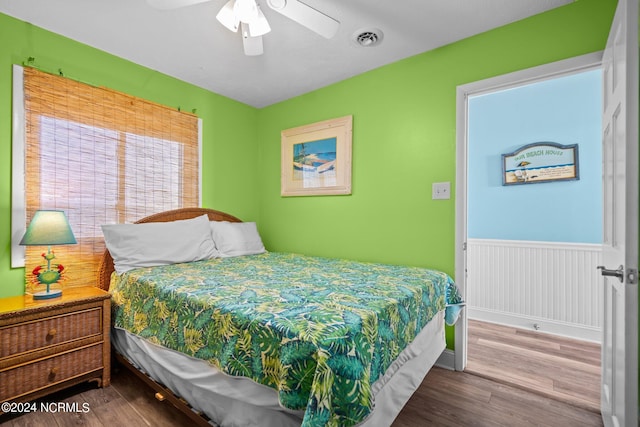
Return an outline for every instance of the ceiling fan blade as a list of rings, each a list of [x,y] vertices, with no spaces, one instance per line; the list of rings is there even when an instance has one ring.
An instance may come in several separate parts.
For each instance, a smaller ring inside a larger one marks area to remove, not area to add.
[[[337,33],[340,23],[336,20],[321,12],[297,0],[267,0],[267,3],[270,8],[281,14],[306,27],[324,37],[330,39]]]
[[[193,5],[206,2],[211,0],[147,0],[147,3],[154,8],[166,10],[171,9],[175,9],[179,8]]]
[[[250,56],[257,56],[263,54],[263,43],[262,36],[251,37],[249,31],[249,25],[245,23],[241,23],[241,30],[243,41],[243,46],[245,55]]]

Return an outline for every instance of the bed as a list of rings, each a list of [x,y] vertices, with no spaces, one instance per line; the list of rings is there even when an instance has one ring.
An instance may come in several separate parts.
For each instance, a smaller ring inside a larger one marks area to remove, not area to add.
[[[461,302],[451,278],[442,272],[420,268],[395,266],[263,251],[235,256],[210,256],[190,262],[168,262],[116,272],[111,252],[106,249],[100,268],[98,286],[112,293],[113,323],[112,343],[118,359],[156,389],[160,398],[167,398],[202,426],[207,423],[223,426],[381,426],[390,425],[445,348],[444,329],[446,309]],[[164,212],[142,219],[138,223],[176,223],[204,216],[213,225],[240,226],[241,221],[234,216],[210,209],[190,208]],[[186,249],[171,248],[183,255]]]

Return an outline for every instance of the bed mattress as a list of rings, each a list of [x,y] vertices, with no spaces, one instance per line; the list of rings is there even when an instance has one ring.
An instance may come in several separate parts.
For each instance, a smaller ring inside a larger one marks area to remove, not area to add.
[[[359,424],[368,418],[374,407],[374,384],[385,375],[403,351],[407,349],[428,322],[444,309],[454,283],[445,273],[421,268],[395,266],[277,253],[267,253],[258,255],[219,259],[133,270],[112,278],[113,316],[115,326],[158,345],[207,362],[230,377],[242,377],[275,390],[279,406],[296,415],[303,411],[301,424],[306,427],[334,424],[346,426]]]
[[[305,411],[293,411],[280,405],[276,391],[247,378],[227,375],[207,362],[152,343],[123,329],[113,328],[111,338],[114,349],[136,367],[190,403],[194,410],[204,413],[220,427],[300,427]],[[433,318],[379,379],[372,386],[374,397],[374,410],[358,427],[375,427],[390,426],[411,396],[420,385],[427,373],[445,348],[444,323],[444,310]]]

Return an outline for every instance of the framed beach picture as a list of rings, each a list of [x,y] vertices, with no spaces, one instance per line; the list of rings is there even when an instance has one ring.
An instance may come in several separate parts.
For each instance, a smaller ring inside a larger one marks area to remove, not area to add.
[[[503,185],[513,185],[572,180],[579,180],[578,144],[566,145],[550,142],[539,142],[526,145],[513,152],[502,155],[502,175]]]
[[[338,195],[351,194],[352,116],[346,116],[281,131],[281,196],[328,195]]]

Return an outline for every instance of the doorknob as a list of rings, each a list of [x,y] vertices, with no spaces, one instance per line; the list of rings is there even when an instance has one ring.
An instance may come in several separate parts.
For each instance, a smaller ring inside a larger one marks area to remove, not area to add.
[[[621,283],[624,282],[624,268],[621,264],[616,270],[607,269],[603,266],[597,266],[597,269],[601,270],[601,272],[602,276],[606,276],[617,277],[620,281]]]

